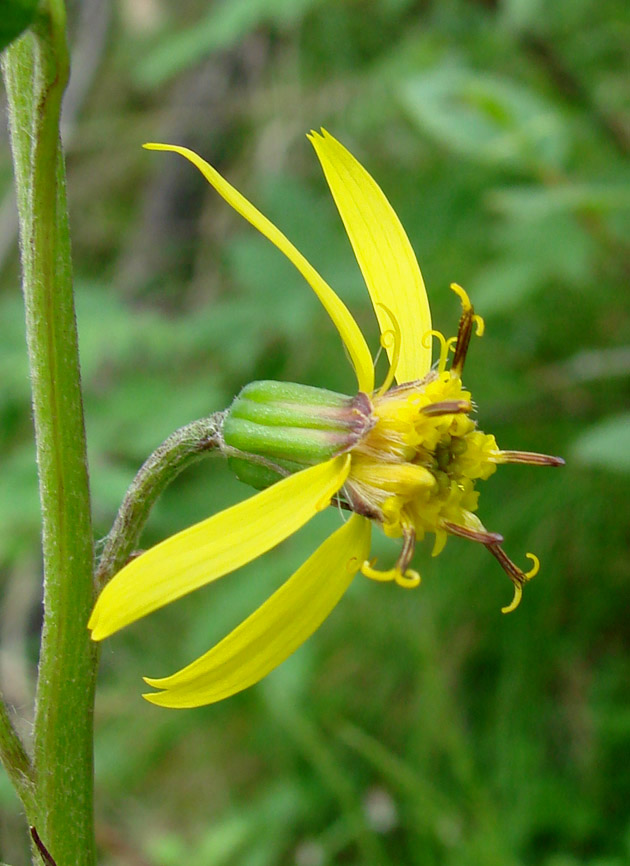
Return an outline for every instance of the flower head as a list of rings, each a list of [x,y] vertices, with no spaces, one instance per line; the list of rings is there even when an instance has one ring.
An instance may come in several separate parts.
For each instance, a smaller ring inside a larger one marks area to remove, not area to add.
[[[355,371],[358,388],[354,397],[299,385],[261,382],[246,386],[226,412],[221,433],[221,448],[240,478],[263,490],[249,499],[165,540],[126,565],[103,590],[89,622],[94,640],[101,640],[124,626],[195,589],[229,573],[274,547],[333,502],[352,514],[262,606],[207,653],[174,675],[145,682],[162,691],[145,695],[148,701],[167,707],[192,707],[223,699],[255,683],[283,661],[317,629],[343,595],[356,574],[406,587],[418,586],[421,577],[410,567],[416,544],[428,532],[435,536],[433,555],[439,554],[451,534],[483,544],[498,560],[514,584],[514,599],[504,612],[512,611],[519,603],[524,583],[538,571],[538,560],[532,553],[533,567],[525,573],[503,552],[501,535],[487,530],[476,515],[478,500],[477,481],[487,479],[501,462],[562,465],[561,458],[499,449],[494,437],[476,429],[472,399],[461,380],[471,335],[484,329],[463,288],[452,285],[463,306],[457,335],[447,340],[432,328],[428,300],[417,260],[398,218],[375,181],[338,141],[324,131],[310,135],[370,294],[390,364],[387,380],[375,390],[373,360],[364,338],[347,307],[287,238],[207,163],[189,149],[171,145],[149,144],[148,149],[175,151],[195,164],[218,193],[287,256],[309,283],[340,333]],[[381,571],[368,559],[372,523],[402,542],[399,558],[392,566]],[[432,340],[437,339],[441,351],[432,368]]]

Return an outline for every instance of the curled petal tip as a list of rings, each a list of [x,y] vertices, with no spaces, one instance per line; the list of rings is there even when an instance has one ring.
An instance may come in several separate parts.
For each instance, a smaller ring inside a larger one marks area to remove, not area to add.
[[[157,706],[167,706],[173,708],[179,708],[175,705],[165,704],[162,699],[166,693],[164,692],[152,692],[150,693],[143,693],[142,698],[148,702]]]
[[[92,640],[96,642],[99,641],[106,636],[103,628],[99,626],[99,619],[98,610],[94,608],[87,624],[87,628],[90,632],[91,641]]]
[[[160,691],[142,693],[142,698],[153,705],[158,706],[177,709],[190,708],[198,705],[192,700],[187,703],[178,701],[176,697],[174,700],[172,695],[168,690],[164,689]],[[161,689],[159,678],[157,680],[147,677],[143,677],[144,682],[152,688]]]
[[[151,703],[167,708],[190,708],[212,703],[231,696],[258,682],[296,650],[321,624],[342,597],[369,549],[370,523],[365,518],[354,515],[324,542],[294,574],[260,607],[209,651],[178,672],[163,678],[143,677],[148,686],[162,691],[145,693],[143,697]]]

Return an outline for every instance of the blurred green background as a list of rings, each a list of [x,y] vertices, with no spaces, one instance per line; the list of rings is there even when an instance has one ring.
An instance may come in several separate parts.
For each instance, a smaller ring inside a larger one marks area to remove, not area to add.
[[[512,586],[486,551],[457,538],[433,561],[426,543],[416,557],[425,581],[414,593],[358,579],[336,611],[309,643],[263,683],[219,705],[188,711],[164,711],[141,700],[141,675],[168,675],[203,652],[267,596],[339,521],[333,509],[255,564],[135,625],[104,643],[97,706],[97,826],[103,866],[324,866],[330,864],[437,866],[619,866],[630,863],[630,569],[629,564],[630,372],[630,16],[626,0],[223,0],[117,0],[84,0],[68,10],[75,67],[64,109],[78,309],[96,536],[103,538],[138,464],[177,426],[226,406],[242,385],[256,378],[275,378],[352,391],[353,377],[331,323],[306,285],[281,255],[233,213],[183,159],[139,148],[147,139],[189,145],[204,155],[281,227],[348,303],[375,349],[378,333],[358,269],[305,132],[323,125],[346,144],[381,184],[407,229],[426,277],[436,328],[454,334],[460,307],[447,284],[461,282],[486,320],[486,337],[473,341],[465,375],[479,407],[479,424],[505,447],[560,453],[569,461],[564,471],[508,465],[482,486],[480,517],[506,537],[506,549],[520,564],[531,549],[543,564],[517,613],[501,616]],[[29,733],[40,609],[39,519],[8,142],[0,132],[0,445],[0,682],[22,731]],[[144,547],[250,494],[216,458],[188,470],[160,501],[143,536]],[[7,779],[0,778],[0,858],[16,866],[28,860],[26,835]],[[373,550],[386,560],[396,548],[378,533]]]

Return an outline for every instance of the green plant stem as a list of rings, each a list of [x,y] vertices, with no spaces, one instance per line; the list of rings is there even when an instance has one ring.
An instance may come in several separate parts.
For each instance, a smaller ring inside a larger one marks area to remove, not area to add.
[[[71,268],[63,157],[59,137],[61,101],[68,77],[68,55],[65,32],[65,11],[62,0],[44,0],[32,31],[10,47],[4,62],[20,225],[27,338],[31,377],[43,526],[44,616],[39,666],[34,731],[35,818],[34,822],[44,845],[59,866],[92,866],[95,861],[93,814],[93,709],[96,657],[86,626],[93,601],[93,554],[88,481]]]
[[[220,446],[220,426],[223,413],[219,412],[207,418],[193,422],[177,430],[154,451],[141,467],[127,491],[111,530],[106,539],[96,572],[97,584],[102,587],[126,562],[136,546],[143,527],[155,502],[168,485],[189,465]]]

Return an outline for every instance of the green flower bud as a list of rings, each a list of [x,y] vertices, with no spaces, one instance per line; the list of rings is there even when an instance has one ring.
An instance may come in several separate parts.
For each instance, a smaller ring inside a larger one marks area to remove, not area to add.
[[[244,387],[225,414],[222,427],[223,448],[228,458],[228,464],[240,480],[258,489],[268,487],[283,477],[311,465],[323,462],[352,449],[375,424],[368,395],[361,393],[353,397],[306,385],[269,381],[253,382]]]

